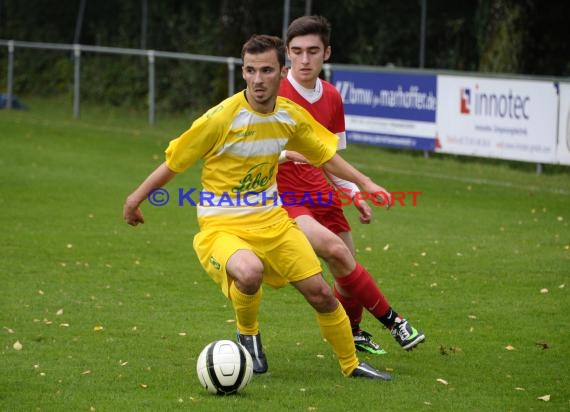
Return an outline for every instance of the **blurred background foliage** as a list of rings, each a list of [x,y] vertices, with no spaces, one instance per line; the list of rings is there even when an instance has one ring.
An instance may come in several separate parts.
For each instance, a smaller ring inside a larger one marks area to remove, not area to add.
[[[242,43],[253,33],[267,33],[282,36],[284,20],[284,0],[0,0],[0,39],[135,48],[182,52],[209,55],[239,57]],[[425,68],[435,69],[570,77],[570,48],[566,21],[570,13],[570,2],[527,0],[425,0],[427,5]],[[386,0],[289,0],[289,21],[306,13],[325,15],[333,25],[331,63],[418,68],[419,64],[421,0],[400,1]],[[81,60],[81,93],[84,100],[137,108],[145,108],[148,84],[146,58],[84,53]],[[162,59],[156,59],[157,109],[175,112],[192,107],[198,109],[206,108],[227,95],[227,65]],[[14,93],[41,96],[71,94],[73,85],[73,58],[70,53],[17,48],[15,58]],[[5,90],[7,47],[0,49],[0,90]],[[242,85],[239,70],[236,74],[238,89]]]

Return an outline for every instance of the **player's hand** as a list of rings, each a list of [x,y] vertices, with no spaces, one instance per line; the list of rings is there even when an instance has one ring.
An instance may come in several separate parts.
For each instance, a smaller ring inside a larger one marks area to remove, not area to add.
[[[386,189],[371,181],[362,187],[364,193],[359,193],[354,197],[360,196],[360,200],[365,200],[369,199],[376,205],[386,206],[387,211],[392,206],[392,201],[390,192]]]
[[[359,212],[359,217],[360,223],[364,224],[368,224],[371,222],[372,214],[372,210],[366,201],[359,201],[354,203],[355,206]]]
[[[135,226],[139,224],[144,224],[144,218],[142,212],[138,206],[133,205],[129,204],[128,199],[125,203],[123,210],[123,216],[126,223],[132,226]]]
[[[286,158],[288,161],[292,161],[298,163],[309,163],[307,159],[301,154],[297,152],[288,150],[286,152]]]

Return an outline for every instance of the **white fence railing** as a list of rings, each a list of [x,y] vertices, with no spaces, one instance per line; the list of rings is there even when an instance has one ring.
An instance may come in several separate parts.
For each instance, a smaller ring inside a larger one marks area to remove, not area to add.
[[[233,57],[222,57],[185,53],[150,50],[96,46],[76,44],[64,44],[31,42],[0,39],[0,46],[8,46],[7,91],[7,108],[11,109],[13,98],[15,48],[25,48],[51,50],[66,51],[72,52],[74,57],[73,104],[73,116],[78,119],[80,115],[80,101],[81,81],[80,70],[82,53],[99,53],[146,57],[148,62],[148,124],[154,124],[156,112],[155,67],[155,59],[162,58],[226,64],[228,69],[228,95],[233,94],[235,89],[235,66],[241,64],[241,60]]]

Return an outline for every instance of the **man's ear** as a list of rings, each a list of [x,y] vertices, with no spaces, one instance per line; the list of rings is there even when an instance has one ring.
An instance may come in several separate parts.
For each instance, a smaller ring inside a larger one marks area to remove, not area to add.
[[[324,54],[324,61],[327,61],[330,57],[332,53],[332,51],[331,46],[329,46],[325,49]]]

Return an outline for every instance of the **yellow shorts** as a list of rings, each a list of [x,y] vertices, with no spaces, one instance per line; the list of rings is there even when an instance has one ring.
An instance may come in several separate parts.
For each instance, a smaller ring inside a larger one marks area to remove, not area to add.
[[[278,288],[285,286],[290,282],[299,281],[322,272],[320,262],[305,236],[293,221],[285,218],[282,223],[261,229],[247,230],[238,228],[208,229],[199,232],[194,238],[193,245],[199,260],[202,266],[213,280],[220,285],[224,294],[229,297],[229,288],[231,280],[226,271],[226,264],[229,258],[238,250],[243,249],[250,250],[258,256],[264,265],[263,282],[271,287]]]

